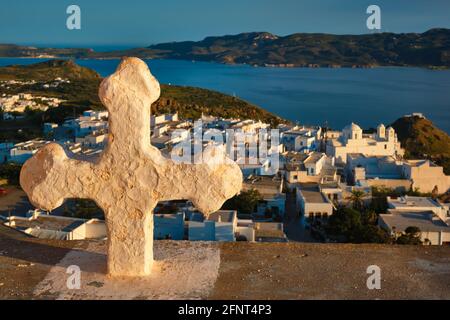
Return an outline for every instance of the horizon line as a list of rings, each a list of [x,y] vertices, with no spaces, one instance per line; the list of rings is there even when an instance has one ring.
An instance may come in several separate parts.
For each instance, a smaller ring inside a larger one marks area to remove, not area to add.
[[[57,43],[52,44],[44,42],[37,42],[33,43],[20,41],[21,42],[0,41],[0,45],[7,45],[30,46],[49,48],[54,47],[76,48],[85,49],[91,49],[91,47],[97,47],[118,46],[131,48],[145,48],[154,45],[169,43],[192,42],[199,42],[209,38],[232,36],[254,33],[268,33],[278,37],[285,37],[297,34],[308,34],[344,36],[359,36],[363,35],[386,34],[386,33],[393,34],[422,34],[432,30],[439,29],[450,30],[450,28],[444,27],[433,27],[421,32],[393,32],[385,30],[378,30],[365,33],[338,33],[316,32],[296,32],[283,35],[279,35],[268,31],[246,31],[238,33],[233,33],[217,35],[208,35],[199,40],[179,40],[165,41],[147,44],[112,43],[99,43],[95,44],[91,43]]]

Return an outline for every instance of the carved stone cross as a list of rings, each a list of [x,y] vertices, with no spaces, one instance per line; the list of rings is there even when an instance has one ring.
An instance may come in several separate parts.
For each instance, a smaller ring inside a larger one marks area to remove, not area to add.
[[[187,199],[192,201],[198,210],[207,215],[220,209],[223,203],[241,190],[242,184],[242,174],[238,166],[226,156],[221,149],[209,148],[203,156],[203,163],[197,165],[176,163],[162,155],[159,150],[150,144],[150,106],[159,98],[160,92],[159,82],[151,75],[146,63],[136,58],[124,58],[114,74],[103,80],[100,86],[99,96],[109,112],[109,136],[107,146],[99,159],[94,162],[82,161],[69,158],[61,146],[53,143],[46,146],[24,164],[21,172],[20,183],[34,206],[49,211],[61,206],[66,198],[81,198],[94,200],[104,211],[108,232],[108,274],[114,276],[142,276],[150,274],[153,261],[153,210],[159,201]],[[221,163],[217,161],[218,157],[222,159]]]

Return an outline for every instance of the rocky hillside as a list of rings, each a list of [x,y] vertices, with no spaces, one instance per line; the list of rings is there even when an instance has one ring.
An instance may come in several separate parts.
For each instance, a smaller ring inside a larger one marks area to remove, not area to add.
[[[198,42],[176,42],[150,46],[149,49],[158,51],[159,57],[215,61],[229,63],[246,63],[256,65],[283,65],[306,66],[310,65],[329,66],[366,66],[377,65],[450,66],[450,29],[433,29],[421,34],[413,33],[405,34],[383,33],[376,34],[358,35],[306,34],[299,33],[281,37],[265,32],[245,33],[236,35],[219,37],[208,37]]]
[[[448,134],[435,126],[430,120],[419,117],[402,117],[394,122],[392,126],[396,131],[403,147],[406,149],[406,157],[411,159],[424,158],[430,159],[443,166],[447,175],[450,175],[450,138]]]
[[[190,41],[163,43],[150,46],[146,48],[107,52],[95,52],[90,49],[62,49],[21,47],[8,45],[0,45],[0,56],[28,56],[51,55],[60,57],[97,58],[115,58],[125,56],[135,56],[143,58],[179,59],[186,60],[209,61],[234,64],[247,64],[261,66],[304,66],[341,67],[394,66],[416,66],[438,68],[450,68],[450,29],[439,28],[422,33],[382,33],[358,35],[345,35],[298,33],[285,36],[279,36],[266,32],[255,32],[213,37],[208,37],[200,41]]]

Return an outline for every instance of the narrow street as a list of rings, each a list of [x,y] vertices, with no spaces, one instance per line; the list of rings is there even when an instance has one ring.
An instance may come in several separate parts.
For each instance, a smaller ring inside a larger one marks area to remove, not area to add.
[[[295,193],[288,192],[286,195],[286,201],[284,225],[284,230],[287,237],[291,242],[317,242],[310,234],[310,230],[306,230],[296,209],[296,198]]]

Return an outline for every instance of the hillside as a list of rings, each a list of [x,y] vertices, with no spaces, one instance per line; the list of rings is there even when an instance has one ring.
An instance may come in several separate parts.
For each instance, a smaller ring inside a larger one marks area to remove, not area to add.
[[[66,100],[59,108],[50,109],[41,115],[34,115],[33,123],[39,125],[43,122],[54,122],[61,123],[65,118],[80,115],[85,109],[104,109],[98,97],[98,89],[101,79],[97,73],[87,68],[80,66],[69,60],[51,60],[46,62],[25,66],[14,66],[0,67],[0,80],[35,80],[39,83],[32,85],[20,85],[12,86],[8,89],[1,87],[0,94],[32,93],[36,95],[56,97]],[[152,107],[153,114],[159,114],[169,112],[178,112],[182,118],[199,118],[202,113],[218,116],[261,120],[275,125],[284,121],[278,117],[262,109],[243,100],[217,92],[201,88],[161,85],[162,90],[161,97]],[[72,82],[62,84],[56,88],[42,88],[42,82],[53,81],[56,77],[67,78]],[[10,125],[16,130],[18,124],[13,122],[3,122],[1,131],[6,131]],[[19,124],[28,127],[29,123]]]
[[[0,46],[0,56],[28,56],[51,55],[62,57],[71,56],[81,58],[115,58],[123,56],[135,56],[143,58],[176,59],[206,61],[234,64],[248,64],[258,66],[290,66],[357,67],[380,66],[415,66],[439,68],[450,68],[450,29],[432,29],[423,33],[381,33],[358,35],[345,35],[297,33],[285,36],[279,36],[266,32],[254,32],[214,37],[208,37],[198,42],[190,41],[163,43],[150,46],[146,48],[107,52],[95,52],[90,49],[57,49],[35,48],[12,46]]]
[[[450,176],[450,138],[447,133],[434,126],[430,120],[418,117],[404,117],[395,121],[392,126],[396,131],[403,148],[406,149],[405,157],[410,159],[425,158],[430,159],[443,166],[446,174]]]
[[[303,34],[299,33],[281,37],[265,32],[244,33],[239,35],[218,37],[210,37],[198,42],[178,42],[155,45],[148,48],[164,52],[158,55],[168,58],[173,58],[214,61],[229,63],[245,63],[255,65],[276,65],[291,64],[295,66],[306,66],[312,64],[323,66],[373,66],[377,65],[450,66],[450,29],[433,29],[421,34],[412,33],[406,34],[385,33],[360,35]]]
[[[0,80],[27,80],[46,81],[50,81],[58,77],[73,80],[96,80],[100,79],[100,75],[92,70],[78,65],[71,60],[50,60],[30,65],[15,65],[3,67],[0,67]]]
[[[12,44],[0,44],[0,57],[46,57],[50,56],[61,57],[72,57],[76,56],[81,57],[86,55],[93,51],[92,49],[78,48],[40,48],[29,46],[23,46]]]
[[[152,107],[152,113],[156,114],[178,112],[182,118],[198,119],[202,113],[209,115],[218,116],[226,118],[236,118],[260,120],[275,125],[286,121],[263,109],[238,98],[223,94],[219,92],[200,88],[175,86],[171,85],[161,85],[161,97]]]

